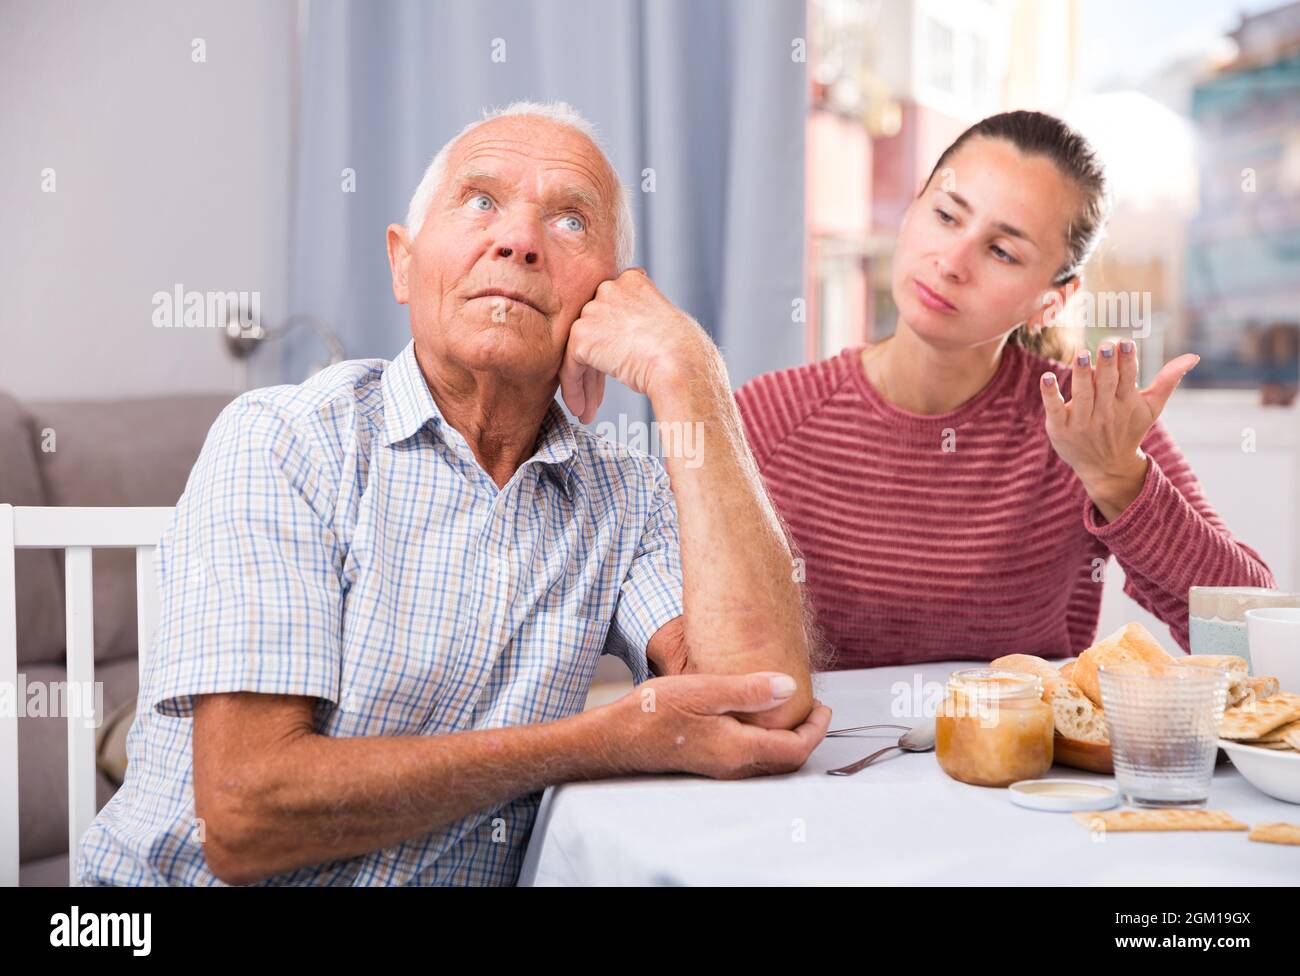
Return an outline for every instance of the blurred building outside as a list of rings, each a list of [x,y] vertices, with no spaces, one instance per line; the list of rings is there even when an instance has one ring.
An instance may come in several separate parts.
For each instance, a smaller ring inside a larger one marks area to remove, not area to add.
[[[1300,2],[1242,17],[1236,31],[1149,69],[1138,88],[1082,82],[1083,38],[1078,0],[981,0],[957,5],[926,0],[809,0],[810,108],[807,130],[807,357],[814,360],[891,334],[896,320],[888,274],[902,214],[945,147],[971,123],[998,112],[1024,107],[1059,115],[1089,138],[1107,163],[1115,201],[1106,236],[1084,272],[1085,290],[1102,294],[1086,308],[1081,295],[1065,316],[1092,349],[1104,338],[1139,338],[1145,383],[1162,363],[1186,350],[1200,353],[1203,362],[1188,377],[1187,386],[1260,390],[1265,402],[1285,402],[1297,385],[1300,320]]]

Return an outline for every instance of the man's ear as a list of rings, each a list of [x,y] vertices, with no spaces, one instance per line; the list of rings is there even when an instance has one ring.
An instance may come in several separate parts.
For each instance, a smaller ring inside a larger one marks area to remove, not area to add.
[[[1062,311],[1081,286],[1081,279],[1075,274],[1070,279],[1041,293],[1038,304],[1024,324],[1030,333],[1059,324],[1059,319]]]
[[[391,224],[387,229],[387,247],[394,297],[399,304],[407,304],[409,299],[408,282],[408,272],[411,256],[411,244],[406,228],[399,224]]]

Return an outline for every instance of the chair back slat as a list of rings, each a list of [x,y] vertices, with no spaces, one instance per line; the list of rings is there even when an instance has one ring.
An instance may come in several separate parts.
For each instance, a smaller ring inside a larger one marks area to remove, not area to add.
[[[0,886],[15,887],[19,884],[20,850],[19,846],[18,739],[16,604],[16,590],[13,505],[0,504],[0,687],[11,696],[14,711],[0,713]]]
[[[155,580],[155,549],[173,513],[173,508],[26,507],[0,503],[0,827],[0,886],[17,886],[20,877],[18,743],[18,720],[23,703],[18,701],[15,551],[26,547],[65,550],[66,677],[58,707],[67,720],[68,762],[69,883],[77,883],[80,840],[97,813],[96,731],[103,722],[102,694],[95,694],[92,551],[96,548],[134,548],[136,553],[137,622],[140,675],[142,679],[160,614],[160,599]],[[48,690],[53,707],[55,690]]]
[[[155,546],[136,546],[137,633],[139,678],[142,687],[147,654],[152,648],[153,638],[160,612],[159,593],[155,578]]]
[[[92,549],[86,546],[68,546],[65,551],[66,657],[67,667],[64,707],[67,725],[69,821],[69,864],[70,884],[75,886],[77,879],[77,852],[81,836],[89,827],[97,812],[95,734],[93,719],[87,720],[84,709],[72,707],[81,700],[82,689],[90,689],[93,703],[94,670]]]

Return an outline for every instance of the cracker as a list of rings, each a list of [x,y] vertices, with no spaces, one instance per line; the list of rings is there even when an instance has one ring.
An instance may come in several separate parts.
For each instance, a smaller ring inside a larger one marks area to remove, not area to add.
[[[1267,824],[1261,824],[1252,829],[1248,835],[1248,840],[1270,843],[1290,845],[1300,845],[1300,824],[1278,822]]]
[[[1228,831],[1247,830],[1249,826],[1232,818],[1225,810],[1204,810],[1170,809],[1166,810],[1130,810],[1090,812],[1086,811],[1074,812],[1073,817],[1081,824],[1090,828],[1096,827],[1099,820],[1106,831]]]
[[[1225,710],[1219,729],[1219,737],[1236,740],[1256,740],[1275,729],[1300,718],[1300,695],[1287,692],[1282,692],[1274,696],[1238,707]]]
[[[1287,733],[1283,741],[1292,749],[1300,752],[1300,729],[1294,729]]]
[[[1257,739],[1251,740],[1251,744],[1258,744],[1268,742],[1276,742],[1284,740],[1289,733],[1293,731],[1300,731],[1300,720],[1296,720],[1285,724],[1261,736]]]

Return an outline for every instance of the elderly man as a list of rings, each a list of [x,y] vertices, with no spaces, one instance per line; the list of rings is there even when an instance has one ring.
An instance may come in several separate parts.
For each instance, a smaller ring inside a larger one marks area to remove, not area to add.
[[[387,229],[395,300],[408,305],[413,339],[396,359],[345,361],[298,385],[253,390],[232,401],[215,422],[158,551],[163,611],[128,742],[128,779],[82,840],[79,878],[86,884],[507,884],[515,882],[544,786],[630,773],[680,771],[727,778],[796,770],[825,734],[830,712],[811,697],[811,645],[788,542],[747,450],[720,354],[696,322],[668,302],[641,270],[628,270],[633,236],[624,190],[586,123],[564,105],[518,104],[468,127],[437,154],[414,196],[406,225]],[[558,386],[571,410],[589,423],[609,375],[648,396],[659,423],[700,424],[704,441],[690,464],[670,452],[664,461],[620,448],[570,422],[553,398]],[[606,650],[625,660],[640,686],[615,703],[582,711],[596,660]]]

